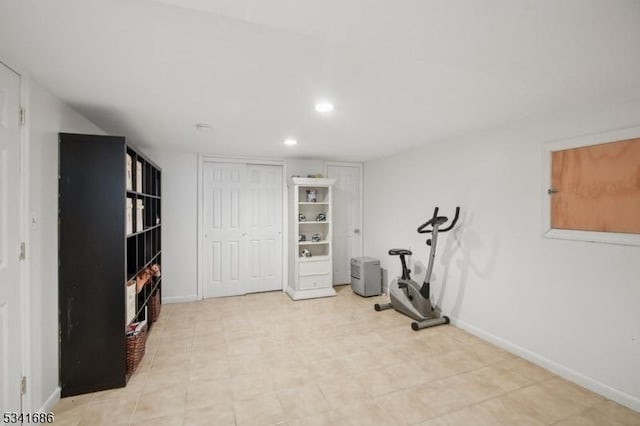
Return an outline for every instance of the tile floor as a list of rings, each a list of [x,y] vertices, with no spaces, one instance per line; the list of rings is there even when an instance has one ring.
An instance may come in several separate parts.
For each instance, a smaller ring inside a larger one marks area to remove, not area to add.
[[[349,286],[341,286],[337,297],[294,302],[283,293],[275,292],[181,304],[163,305],[161,316],[149,335],[145,357],[126,388],[62,399],[55,408],[56,425],[302,425],[527,425],[640,425],[640,414],[575,385],[452,326],[443,326],[415,332],[410,329],[410,320],[395,311],[374,312],[373,304],[383,298],[362,298],[352,293]]]

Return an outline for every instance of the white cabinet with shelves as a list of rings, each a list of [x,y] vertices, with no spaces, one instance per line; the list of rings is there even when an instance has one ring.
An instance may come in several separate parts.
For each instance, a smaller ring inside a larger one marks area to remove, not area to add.
[[[293,300],[323,297],[335,296],[337,292],[333,289],[332,244],[331,201],[332,189],[335,179],[312,178],[294,178],[289,181],[289,250],[290,256],[288,285],[286,291]]]

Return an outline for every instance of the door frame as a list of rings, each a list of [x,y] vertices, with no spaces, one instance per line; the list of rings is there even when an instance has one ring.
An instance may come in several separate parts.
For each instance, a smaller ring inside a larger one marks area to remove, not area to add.
[[[20,124],[20,155],[20,178],[18,184],[19,201],[18,226],[19,240],[25,243],[25,257],[19,264],[18,284],[20,288],[18,306],[21,322],[20,340],[21,352],[21,376],[28,378],[29,382],[25,393],[21,395],[22,412],[34,410],[31,398],[34,379],[31,375],[31,306],[28,302],[31,296],[30,279],[30,252],[29,212],[30,204],[29,200],[30,190],[30,141],[29,122],[31,110],[29,100],[30,87],[28,74],[19,68],[9,65],[0,58],[0,64],[17,74],[20,81],[20,105],[26,116],[25,124]]]
[[[288,247],[286,243],[288,239],[287,191],[287,184],[286,180],[287,170],[285,161],[280,159],[254,157],[234,156],[227,156],[198,153],[198,177],[197,200],[197,299],[202,300],[204,296],[204,240],[203,236],[204,224],[204,163],[210,162],[227,163],[233,163],[280,166],[282,170],[282,222],[281,245],[283,249],[282,270],[282,285],[281,292],[286,290],[288,282]]]
[[[328,167],[333,166],[354,167],[358,168],[359,172],[359,196],[360,212],[359,216],[360,224],[360,232],[361,236],[360,241],[360,253],[364,256],[364,241],[365,237],[364,214],[364,164],[357,162],[349,162],[329,161],[325,161],[323,165],[324,173],[325,177],[328,177]]]

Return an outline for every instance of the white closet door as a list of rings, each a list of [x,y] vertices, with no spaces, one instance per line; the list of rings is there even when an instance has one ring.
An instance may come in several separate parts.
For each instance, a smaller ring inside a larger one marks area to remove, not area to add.
[[[278,290],[282,288],[282,187],[282,170],[281,166],[261,165],[247,165],[247,194],[247,222],[248,286],[250,292]]]
[[[204,162],[203,166],[204,278],[204,298],[227,296],[282,289],[282,195],[282,166],[235,163]]]
[[[218,297],[243,294],[247,293],[246,284],[246,269],[243,264],[243,259],[246,263],[246,241],[244,227],[242,201],[245,176],[245,164],[205,162],[203,168],[204,257],[204,297]]]
[[[20,134],[19,123],[20,77],[0,63],[0,284],[0,406],[3,412],[20,412],[21,406],[20,380],[21,376],[21,322],[20,299],[19,235],[20,189]]]
[[[360,166],[342,165],[326,165],[326,177],[337,179],[333,189],[333,211],[332,215],[333,227],[333,260],[334,284],[346,284],[351,282],[350,273],[350,258],[362,256],[361,210],[360,177]]]

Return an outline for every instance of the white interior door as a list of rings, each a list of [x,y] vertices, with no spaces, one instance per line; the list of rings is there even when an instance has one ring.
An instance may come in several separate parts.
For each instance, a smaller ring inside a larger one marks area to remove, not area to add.
[[[282,170],[281,166],[263,165],[247,165],[246,200],[247,224],[248,284],[249,292],[269,291],[282,289],[282,187]]]
[[[245,183],[244,164],[204,162],[203,173],[204,264],[204,297],[218,297],[242,294],[246,293],[246,269],[242,264],[242,260],[246,258],[246,242],[242,212],[242,204],[243,190]]]
[[[326,177],[337,179],[333,189],[333,254],[334,284],[343,284],[350,283],[350,258],[362,256],[361,191],[361,165],[344,165],[330,164],[326,166]]]
[[[203,238],[204,298],[219,297],[282,289],[282,166],[237,163],[203,162]]]
[[[0,412],[20,412],[21,406],[20,380],[21,376],[21,326],[19,248],[20,210],[20,130],[19,126],[20,94],[20,77],[12,71],[0,63],[0,383]]]

